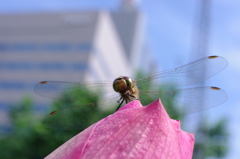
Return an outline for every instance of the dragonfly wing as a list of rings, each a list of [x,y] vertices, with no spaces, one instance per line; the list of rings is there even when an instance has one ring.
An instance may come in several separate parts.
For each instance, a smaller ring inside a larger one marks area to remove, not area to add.
[[[75,106],[71,106],[54,111],[47,116],[44,121],[45,125],[49,128],[59,130],[66,130],[83,129],[95,122],[94,121],[94,119],[90,119],[93,120],[93,121],[89,121],[89,119],[84,115],[87,114],[89,115],[87,116],[97,117],[89,113],[97,111],[93,109],[96,109],[93,104],[85,104],[87,105]]]
[[[152,87],[156,88],[156,84],[160,84],[164,86],[169,85],[187,85],[194,84],[209,78],[213,76],[221,71],[225,68],[226,68],[228,64],[227,60],[222,57],[218,56],[210,56],[195,61],[177,68],[162,72],[154,74],[146,78],[141,79],[136,81],[137,83],[138,88],[140,89],[150,82]]]
[[[151,93],[142,91],[140,92],[140,96],[144,98],[145,94],[149,95],[149,94],[153,97],[160,98],[158,97],[163,97],[162,100],[163,103],[166,107],[165,103],[167,99],[171,101],[173,101],[173,105],[174,107],[169,110],[166,108],[167,109],[170,116],[176,116],[176,114],[184,115],[204,110],[217,106],[227,101],[228,96],[227,95],[222,89],[215,87],[211,87],[208,86],[204,87],[197,87],[184,89],[170,90],[163,90],[161,93],[160,91],[152,92]],[[166,97],[166,96],[171,97],[171,99],[167,98]]]
[[[63,130],[85,129],[86,128],[90,125],[107,116],[111,114],[115,111],[117,107],[115,106],[117,102],[116,102],[119,95],[115,94],[98,102],[96,105],[91,103],[89,104],[85,104],[73,106],[66,107],[52,112],[45,118],[44,122],[47,127],[52,129]]]
[[[83,94],[88,92],[88,93],[92,94],[103,93],[107,94],[109,92],[113,92],[112,86],[112,82],[101,82],[103,83],[97,82],[93,83],[87,82],[83,83],[73,82],[52,81],[44,81],[37,84],[34,89],[35,93],[42,96],[51,98],[56,99],[61,99],[64,94],[66,95],[72,92],[81,90],[78,92]],[[84,97],[85,99],[87,98],[91,98],[91,96],[87,97],[80,94],[78,96],[74,97],[69,97],[73,100],[80,99]]]

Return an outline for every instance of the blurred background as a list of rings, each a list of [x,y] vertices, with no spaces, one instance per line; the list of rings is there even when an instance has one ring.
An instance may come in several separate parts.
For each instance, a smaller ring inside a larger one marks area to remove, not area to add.
[[[177,67],[209,55],[218,55],[228,59],[229,65],[224,71],[212,78],[199,85],[218,86],[228,93],[228,102],[209,110],[188,115],[183,117],[183,130],[196,134],[196,143],[194,153],[194,158],[204,158],[208,159],[219,158],[235,158],[240,155],[240,129],[239,125],[240,101],[238,95],[240,88],[239,84],[240,74],[240,1],[234,0],[230,1],[224,0],[213,1],[209,0],[180,1],[136,0],[104,0],[100,1],[86,0],[65,0],[61,1],[51,0],[37,0],[33,1],[27,0],[16,1],[8,0],[0,0],[0,138],[1,158],[42,158],[80,131],[59,131],[47,129],[42,122],[42,117],[49,113],[49,107],[56,105],[53,100],[36,95],[32,89],[38,82],[47,80],[76,82],[83,81],[112,81],[120,75],[127,75],[134,79],[139,71],[147,75],[152,73]]]

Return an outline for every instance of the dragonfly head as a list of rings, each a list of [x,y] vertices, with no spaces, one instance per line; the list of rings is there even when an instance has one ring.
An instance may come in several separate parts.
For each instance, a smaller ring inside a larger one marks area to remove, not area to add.
[[[113,81],[113,89],[117,92],[121,93],[125,93],[127,91],[132,89],[133,88],[133,84],[131,79],[129,77],[125,76],[121,76],[117,78]]]

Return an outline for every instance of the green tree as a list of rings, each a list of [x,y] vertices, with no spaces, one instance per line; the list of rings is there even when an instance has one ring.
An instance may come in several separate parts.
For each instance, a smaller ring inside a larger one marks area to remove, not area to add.
[[[0,158],[7,159],[11,159],[15,158],[22,159],[37,159],[43,158],[49,154],[58,147],[94,122],[99,120],[103,118],[109,114],[108,112],[100,113],[96,113],[96,107],[92,107],[92,105],[87,105],[82,107],[81,111],[85,111],[83,112],[87,115],[78,115],[78,119],[81,124],[75,126],[82,126],[75,130],[65,131],[50,129],[46,127],[44,123],[47,120],[41,116],[44,116],[34,111],[34,105],[33,101],[29,98],[25,98],[20,104],[16,104],[11,107],[10,113],[10,117],[12,121],[12,131],[7,134],[2,133],[0,140],[0,150],[1,148]],[[63,109],[68,106],[78,106],[84,103],[92,103],[99,99],[99,94],[96,93],[94,94],[85,90],[83,92],[80,90],[76,90],[67,95],[63,95],[63,96],[61,101],[55,101],[50,107],[57,109]],[[79,100],[73,101],[68,98],[73,97],[79,97],[79,95],[85,100]],[[65,121],[58,118],[59,121],[64,123]],[[84,96],[89,97],[85,99]]]
[[[174,100],[175,94],[171,95],[168,94],[170,93],[163,93],[163,90],[166,90],[165,86],[159,85],[158,84],[154,85],[155,83],[149,79],[148,81],[143,83],[144,84],[140,84],[141,89],[140,92],[140,100],[142,104],[144,106],[149,104],[158,99],[161,99],[161,101],[165,108],[167,112],[171,114],[170,118],[171,117],[173,119],[179,119],[184,116],[182,116],[182,112],[178,111],[175,109]],[[147,76],[146,75],[144,72],[138,71],[137,75],[136,76],[137,79],[140,79]],[[174,85],[166,87],[169,90],[174,90],[176,87]],[[145,90],[143,91],[148,93],[141,93],[141,90]],[[154,87],[154,91],[150,89]]]
[[[7,134],[1,135],[0,142],[0,150],[1,148],[0,158],[7,159],[11,159],[15,158],[22,159],[39,159],[44,157],[67,140],[79,132],[77,131],[71,131],[65,132],[57,131],[46,128],[46,127],[41,120],[42,119],[41,115],[37,113],[33,110],[34,106],[32,100],[28,98],[25,98],[22,103],[13,106],[10,112],[10,116],[12,120],[12,125],[13,129],[11,133]]]
[[[193,158],[195,159],[199,159],[213,157],[220,158],[224,158],[228,150],[228,132],[226,131],[227,123],[227,119],[224,118],[214,123],[208,123],[205,118],[197,128],[196,139],[195,145]]]

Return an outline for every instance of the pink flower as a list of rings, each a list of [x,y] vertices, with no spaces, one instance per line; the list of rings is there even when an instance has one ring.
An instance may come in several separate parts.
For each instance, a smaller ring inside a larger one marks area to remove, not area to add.
[[[158,100],[147,106],[143,107],[138,100],[134,100],[126,105],[118,111],[94,124],[77,135],[72,138],[46,157],[46,159],[58,158],[56,159],[77,159],[81,158],[90,159],[104,159],[115,158],[124,159],[128,158],[141,159],[191,159],[192,157],[194,142],[194,135],[183,131],[180,128],[180,121],[170,119],[163,106],[160,100]]]

